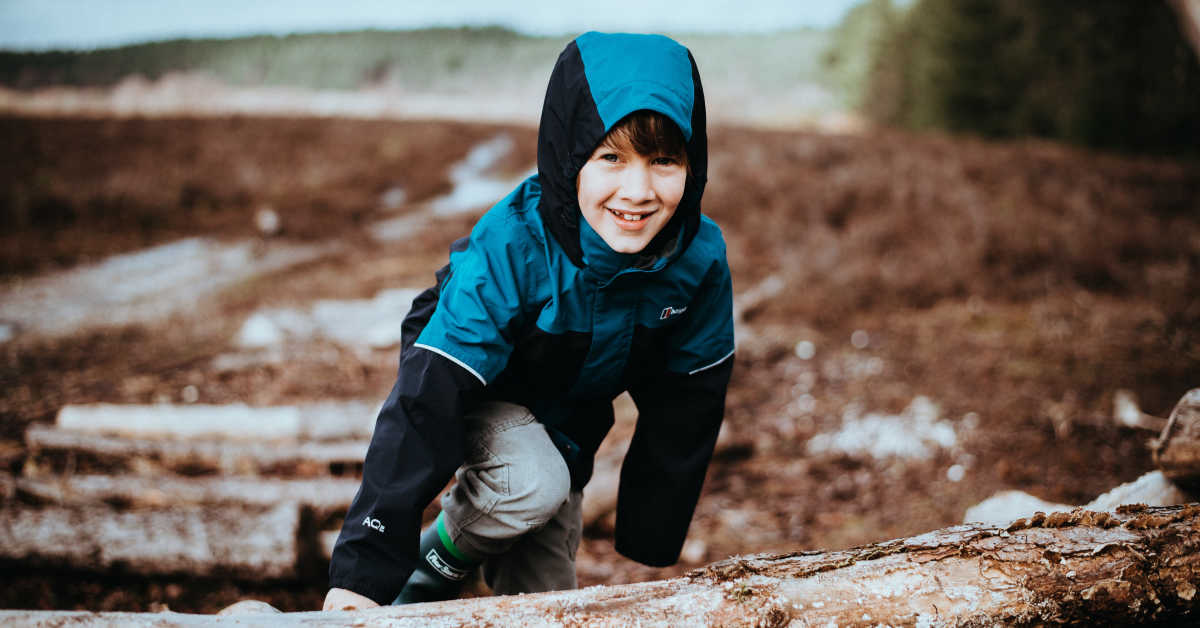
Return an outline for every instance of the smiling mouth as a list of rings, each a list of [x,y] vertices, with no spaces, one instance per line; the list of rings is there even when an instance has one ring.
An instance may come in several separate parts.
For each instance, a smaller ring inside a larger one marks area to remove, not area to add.
[[[656,212],[651,212],[642,214],[634,213],[621,212],[610,208],[606,208],[611,214],[617,217],[620,221],[635,223],[643,221]]]

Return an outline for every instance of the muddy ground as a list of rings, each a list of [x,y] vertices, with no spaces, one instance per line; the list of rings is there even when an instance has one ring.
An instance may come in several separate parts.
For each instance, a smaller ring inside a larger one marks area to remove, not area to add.
[[[581,585],[658,579],[734,554],[781,550],[844,548],[959,523],[965,508],[1001,489],[1022,489],[1054,502],[1081,503],[1152,468],[1143,433],[1111,421],[1113,391],[1131,389],[1147,412],[1164,415],[1187,389],[1200,385],[1200,163],[1100,154],[1034,141],[999,143],[882,131],[850,136],[719,127],[710,131],[712,160],[704,207],[726,233],[736,292],[744,293],[772,277],[779,292],[748,311],[727,410],[728,436],[710,471],[683,564],[666,570],[642,567],[614,554],[605,524],[589,529],[578,559]],[[473,224],[472,214],[431,221],[409,240],[380,244],[367,227],[450,190],[447,169],[475,145],[504,131],[516,140],[508,174],[520,173],[534,162],[535,129],[466,123],[283,118],[131,119],[8,119],[0,117],[0,276],[6,285],[191,235],[257,239],[254,213],[268,205],[281,216],[283,228],[271,241],[342,242],[337,253],[235,287],[161,323],[82,330],[63,338],[20,333],[0,346],[0,461],[15,474],[26,465],[23,431],[69,403],[185,401],[268,405],[327,399],[383,398],[394,376],[395,352],[362,353],[327,344],[292,353],[288,362],[215,370],[246,316],[260,307],[370,297],[385,288],[425,285],[445,259],[446,246]],[[7,563],[0,572],[0,608],[213,611],[244,597],[263,599],[287,611],[317,608],[326,589],[319,569],[299,583],[82,573]],[[918,397],[953,429],[953,439],[926,444],[923,456],[878,455],[817,447],[841,427],[864,417],[901,415]],[[388,191],[403,188],[404,203],[386,202]]]

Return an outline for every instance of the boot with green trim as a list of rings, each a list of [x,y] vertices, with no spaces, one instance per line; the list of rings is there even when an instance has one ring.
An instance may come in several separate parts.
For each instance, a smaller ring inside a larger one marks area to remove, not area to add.
[[[418,564],[393,604],[397,605],[454,599],[461,591],[464,581],[482,561],[469,556],[454,545],[445,529],[443,515],[439,514],[437,520],[420,534]]]

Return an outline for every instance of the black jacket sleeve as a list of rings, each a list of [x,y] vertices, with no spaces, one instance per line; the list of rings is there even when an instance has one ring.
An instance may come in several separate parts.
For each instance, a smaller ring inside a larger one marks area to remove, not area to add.
[[[687,311],[680,327],[673,332],[666,370],[661,376],[642,379],[629,389],[639,414],[635,432],[622,466],[618,498],[615,540],[617,551],[633,560],[654,566],[666,566],[676,563],[692,518],[723,419],[726,391],[733,367],[734,342],[731,277],[723,255],[712,266]]]
[[[424,508],[437,496],[463,460],[461,417],[466,406],[474,402],[483,384],[466,370],[441,355],[417,346],[409,346],[402,352],[398,378],[379,415],[365,461],[362,484],[351,505],[332,554],[329,585],[354,591],[384,605],[394,600],[416,564],[419,529]]]
[[[639,410],[637,426],[622,467],[619,487],[615,541],[616,551],[629,558],[651,566],[669,566],[677,561],[692,518],[723,419],[726,388],[734,365],[731,357],[711,368],[694,374],[669,374],[629,390]]]

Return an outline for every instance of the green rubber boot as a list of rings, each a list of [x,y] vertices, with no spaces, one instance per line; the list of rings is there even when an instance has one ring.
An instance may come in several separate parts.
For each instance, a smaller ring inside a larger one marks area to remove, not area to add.
[[[418,564],[393,604],[397,605],[454,599],[459,595],[465,580],[482,561],[472,558],[457,548],[446,533],[441,514],[437,520],[421,534],[419,544]]]

